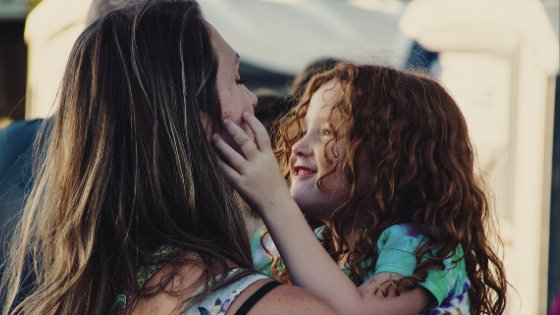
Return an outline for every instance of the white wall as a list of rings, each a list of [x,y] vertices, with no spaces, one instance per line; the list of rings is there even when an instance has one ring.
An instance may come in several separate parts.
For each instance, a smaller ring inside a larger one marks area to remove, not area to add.
[[[416,39],[429,50],[440,51],[441,80],[458,102],[467,120],[471,137],[477,150],[480,169],[494,193],[501,236],[504,242],[503,254],[508,280],[514,288],[509,288],[507,314],[546,314],[547,278],[550,202],[550,182],[552,151],[553,103],[550,97],[551,81],[558,73],[559,61],[558,39],[540,1],[534,0],[507,1],[503,0],[421,0],[411,2],[400,23],[404,33]]]

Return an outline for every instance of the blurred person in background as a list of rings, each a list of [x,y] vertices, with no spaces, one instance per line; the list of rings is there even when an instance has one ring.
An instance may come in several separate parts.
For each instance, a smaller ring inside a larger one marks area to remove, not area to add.
[[[314,61],[309,64],[296,75],[288,87],[288,96],[283,96],[273,90],[263,89],[257,92],[258,104],[255,110],[255,115],[265,126],[271,136],[276,134],[274,129],[279,121],[292,107],[296,105],[299,99],[302,96],[309,81],[314,75],[330,70],[343,60],[330,57],[328,58],[321,58]]]
[[[302,97],[307,85],[313,76],[320,73],[333,69],[338,63],[343,62],[342,59],[330,57],[321,58],[314,61],[309,64],[299,73],[295,77],[293,81],[290,85],[288,92],[294,103],[294,107],[301,97]]]

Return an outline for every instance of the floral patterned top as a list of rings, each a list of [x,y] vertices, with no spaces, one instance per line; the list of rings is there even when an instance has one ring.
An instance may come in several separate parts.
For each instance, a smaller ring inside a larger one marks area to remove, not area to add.
[[[197,305],[186,311],[183,315],[220,315],[225,314],[233,302],[239,295],[244,290],[252,284],[261,279],[270,279],[266,276],[261,274],[251,274],[241,278],[226,286],[214,291],[209,294]],[[181,251],[173,246],[161,246],[154,254],[154,259],[150,264],[140,267],[137,273],[136,281],[136,285],[139,289],[144,285],[146,281],[166,263],[163,262],[166,257],[174,256]],[[109,314],[117,315],[121,315],[126,313],[127,302],[131,300],[132,295],[128,290],[117,296]],[[243,269],[235,268],[230,270],[227,274],[221,276],[215,280],[219,280],[223,277],[229,278],[234,276],[243,271]],[[205,287],[200,287],[193,295],[202,291]]]
[[[225,314],[233,302],[239,295],[244,290],[252,284],[261,279],[269,279],[266,276],[258,274],[253,274],[244,277],[230,284],[207,295],[197,306],[193,307],[185,312],[184,315],[220,315]],[[240,269],[232,269],[225,277],[231,277],[240,271]]]
[[[458,314],[469,314],[469,306],[468,291],[470,287],[470,282],[467,275],[462,246],[458,246],[454,253],[451,257],[444,260],[445,269],[441,270],[433,269],[429,271],[425,281],[417,283],[431,293],[435,301],[434,305],[430,305],[429,308],[420,313],[421,315]],[[398,224],[389,227],[382,232],[377,242],[378,256],[375,267],[361,279],[364,283],[378,273],[387,272],[398,274],[404,276],[411,276],[416,265],[416,250],[424,238],[412,224]],[[267,251],[274,255],[278,255],[275,247],[268,235],[261,239],[266,230],[260,230],[254,237],[251,243],[255,268],[264,274],[269,274],[271,257]],[[320,240],[323,229],[319,228],[315,232]],[[264,244],[267,250],[263,249]],[[363,264],[368,265],[367,261]]]

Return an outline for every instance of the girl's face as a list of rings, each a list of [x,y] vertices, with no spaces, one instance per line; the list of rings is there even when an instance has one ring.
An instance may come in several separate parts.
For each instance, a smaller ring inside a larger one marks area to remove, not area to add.
[[[216,85],[219,101],[221,105],[222,118],[229,118],[238,125],[242,127],[247,134],[254,139],[254,134],[248,126],[242,123],[242,114],[245,112],[254,113],[254,108],[257,103],[257,96],[247,88],[241,79],[239,73],[239,67],[240,61],[239,56],[210,24],[208,24],[210,31],[213,48],[218,59],[218,65],[216,81]],[[220,135],[231,145],[235,145],[235,143],[231,138],[228,133],[224,132]]]
[[[329,118],[336,120],[341,118],[336,115],[331,117],[331,110],[340,99],[342,95],[342,91],[338,83],[331,81],[321,86],[312,96],[304,120],[302,137],[293,145],[289,163],[291,180],[290,192],[304,214],[324,221],[328,219],[333,210],[340,205],[349,192],[342,168],[342,162],[346,154],[347,142],[341,139],[334,142],[334,134]],[[322,189],[319,189],[318,180],[330,172],[333,172],[321,180]]]

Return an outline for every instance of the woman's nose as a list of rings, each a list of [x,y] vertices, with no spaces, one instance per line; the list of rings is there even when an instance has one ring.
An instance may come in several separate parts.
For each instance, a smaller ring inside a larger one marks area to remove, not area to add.
[[[251,90],[247,89],[249,95],[248,96],[250,104],[253,109],[256,107],[258,99],[257,97]]]

